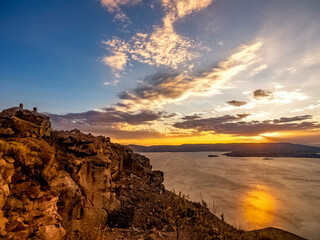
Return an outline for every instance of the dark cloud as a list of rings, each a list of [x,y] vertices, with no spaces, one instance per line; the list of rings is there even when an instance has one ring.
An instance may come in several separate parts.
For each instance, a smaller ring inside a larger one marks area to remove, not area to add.
[[[168,118],[166,119],[175,117],[179,114],[173,113],[169,113],[161,111],[157,114],[159,114],[163,117],[161,118]]]
[[[255,90],[253,94],[254,98],[259,98],[270,97],[272,96],[272,92],[271,91],[261,90],[263,89],[258,89],[256,90]]]
[[[240,119],[245,118],[251,115],[251,114],[244,113],[242,114],[237,114],[237,115]]]
[[[228,101],[227,104],[238,107],[241,106],[245,105],[248,103],[244,101],[231,100],[233,101]]]
[[[198,114],[192,114],[194,115],[185,116],[180,119],[184,120],[193,120],[201,118],[202,117]]]
[[[131,109],[129,108],[133,105],[129,104],[121,103],[116,103],[115,106],[126,109]]]
[[[263,133],[269,132],[284,131],[307,130],[320,129],[320,124],[317,122],[301,122],[297,123],[294,121],[302,121],[300,120],[310,119],[309,115],[304,116],[300,116],[289,118],[284,118],[272,120],[260,121],[239,121],[240,119],[245,118],[245,114],[240,117],[239,115],[236,116],[227,115],[220,117],[185,121],[173,124],[173,126],[177,128],[184,129],[195,129],[199,131],[204,131],[213,132],[221,134],[246,135],[257,135]]]
[[[49,114],[53,123],[58,125],[59,123],[68,121],[74,123],[80,124],[95,125],[105,125],[109,124],[110,125],[117,123],[127,123],[131,125],[148,124],[153,121],[158,120],[164,115],[160,112],[156,113],[149,111],[142,111],[138,113],[126,112],[120,111],[113,108],[107,108],[102,111],[93,111],[95,110],[79,113],[70,113],[62,115],[53,114]]]
[[[50,117],[53,124],[54,128],[59,129],[69,130],[75,128],[77,128],[85,132],[89,132],[93,134],[99,135],[101,134],[115,138],[122,139],[132,139],[153,138],[162,136],[158,131],[154,130],[134,130],[130,131],[121,129],[116,124],[122,123],[126,123],[135,126],[143,124],[143,125],[147,125],[152,124],[153,121],[159,120],[168,115],[167,113],[161,112],[156,113],[149,111],[142,111],[137,113],[127,112],[120,111],[113,108],[107,108],[102,111],[90,111],[79,113],[70,113],[61,115],[53,114],[48,114]]]
[[[68,122],[67,124],[64,124],[62,129],[66,130],[70,130],[76,128],[86,133],[90,133],[97,136],[98,135],[102,135],[107,136],[113,138],[124,140],[127,139],[139,139],[158,138],[162,138],[164,134],[162,134],[156,130],[130,130],[132,131],[121,129],[107,125],[103,125],[103,126],[98,125],[94,126],[95,125],[76,124]]]
[[[280,119],[276,119],[272,121],[275,123],[283,123],[292,122],[301,121],[305,120],[312,119],[313,116],[311,115],[303,115],[303,116],[287,117],[281,117]]]
[[[186,129],[197,129],[203,131],[213,131],[211,130],[202,130],[205,129],[209,129],[206,127],[211,126],[218,124],[222,124],[228,122],[236,121],[246,117],[248,115],[244,115],[246,116],[240,114],[240,116],[236,115],[237,116],[229,115],[225,115],[220,117],[203,119],[199,119],[195,120],[196,119],[191,120],[187,120],[182,122],[176,123],[173,126],[177,128]]]
[[[181,74],[175,73],[160,72],[156,74],[145,77],[141,83],[135,88],[129,91],[122,92],[118,95],[120,99],[125,100],[137,100],[141,99],[146,100],[156,100],[162,98],[169,98],[174,99],[180,97],[186,90],[187,84],[193,80],[183,77],[177,77]]]

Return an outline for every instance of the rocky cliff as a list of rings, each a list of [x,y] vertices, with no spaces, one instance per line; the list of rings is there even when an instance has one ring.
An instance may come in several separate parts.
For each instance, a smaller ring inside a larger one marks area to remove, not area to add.
[[[74,240],[87,225],[103,227],[110,222],[114,225],[145,225],[148,223],[141,221],[139,213],[133,213],[132,207],[129,203],[132,196],[124,196],[127,194],[119,194],[126,186],[122,183],[133,178],[141,180],[142,187],[148,187],[151,195],[152,193],[159,194],[163,192],[163,172],[153,171],[148,158],[132,152],[128,147],[117,144],[111,143],[109,138],[86,135],[77,130],[67,131],[52,131],[48,116],[35,112],[16,107],[2,111],[0,117],[0,235],[8,239],[61,239],[65,236]],[[125,220],[120,223],[116,220],[122,216]]]
[[[178,196],[165,190],[163,185],[164,175],[159,171],[153,171],[148,158],[133,152],[127,147],[113,143],[107,138],[102,136],[96,137],[89,134],[85,134],[76,129],[71,131],[53,131],[48,117],[35,111],[24,110],[21,106],[1,111],[0,116],[0,239],[44,239],[48,240],[69,239],[176,239],[176,234],[180,235],[180,239],[247,239],[242,231],[238,231],[209,212],[205,205],[190,202],[182,196]]]

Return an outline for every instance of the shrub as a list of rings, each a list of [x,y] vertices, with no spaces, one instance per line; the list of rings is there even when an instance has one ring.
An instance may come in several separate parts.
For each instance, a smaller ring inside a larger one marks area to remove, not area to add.
[[[69,236],[68,239],[69,240],[77,238],[77,239],[86,240],[101,240],[108,239],[104,236],[103,232],[100,227],[95,227],[89,224],[83,224],[80,232],[78,238],[74,236]]]
[[[195,215],[195,211],[191,204],[188,201],[188,196],[185,195],[180,192],[179,191],[179,195],[177,195],[173,192],[168,194],[169,195],[165,212],[165,215],[167,219],[171,224],[176,232],[177,240],[179,239],[180,232],[180,228],[184,225]]]
[[[7,142],[0,140],[0,152],[3,157],[7,157],[5,156],[11,157],[16,160],[20,162],[24,162],[26,159],[28,155],[32,155],[30,150],[27,147],[20,143],[16,142]]]

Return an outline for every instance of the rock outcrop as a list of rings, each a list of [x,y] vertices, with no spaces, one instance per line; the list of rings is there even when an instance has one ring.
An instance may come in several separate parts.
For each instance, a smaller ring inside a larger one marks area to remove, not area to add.
[[[131,179],[139,179],[139,187],[143,190],[158,194],[163,193],[163,172],[153,171],[148,158],[132,152],[128,147],[117,144],[111,143],[109,139],[102,136],[96,137],[82,133],[77,129],[70,131],[52,131],[50,122],[48,117],[35,111],[24,110],[20,106],[2,111],[0,115],[0,236],[9,239],[81,239],[80,233],[85,228],[104,227],[108,224],[121,225],[115,222],[115,219],[120,219],[121,214],[130,208],[130,212],[135,211],[121,192],[133,183],[125,183]],[[126,222],[132,223],[138,214],[126,215]],[[146,219],[140,219],[138,224],[146,226]],[[128,198],[136,197],[131,194]]]
[[[68,239],[92,239],[96,240],[105,239],[177,239],[177,235],[184,239],[259,239],[236,229],[218,218],[208,210],[205,203],[194,203],[182,196],[166,191],[163,185],[164,175],[162,171],[153,171],[148,158],[134,152],[126,146],[112,143],[109,138],[101,136],[95,137],[90,134],[85,134],[76,129],[69,131],[53,131],[48,117],[37,112],[36,107],[33,111],[25,110],[21,104],[20,107],[11,108],[0,112],[0,239],[18,240],[31,239],[53,240]]]

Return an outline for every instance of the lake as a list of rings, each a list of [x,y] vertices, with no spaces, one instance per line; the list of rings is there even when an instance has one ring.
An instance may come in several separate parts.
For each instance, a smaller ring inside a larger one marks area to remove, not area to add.
[[[141,153],[150,159],[154,170],[160,170],[165,172],[165,187],[169,190],[181,191],[186,194],[194,201],[206,201],[210,210],[218,216],[224,215],[225,221],[240,229],[250,230],[272,226],[286,230],[306,238],[315,240],[320,238],[320,159],[292,158],[274,158],[270,160],[264,160],[260,157],[244,157],[240,158],[223,156],[221,152],[168,152],[166,153]],[[209,154],[215,154],[219,157],[208,157]]]

